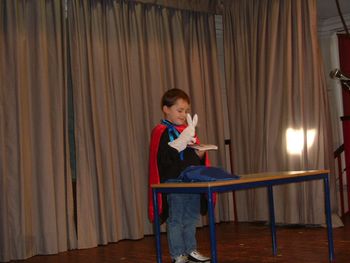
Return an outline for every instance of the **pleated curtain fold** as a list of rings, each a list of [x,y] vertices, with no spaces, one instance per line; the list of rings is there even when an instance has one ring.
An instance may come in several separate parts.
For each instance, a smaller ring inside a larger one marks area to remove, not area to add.
[[[288,170],[321,169],[332,169],[330,174],[333,212],[337,212],[336,180],[333,173],[332,144],[332,136],[329,116],[329,108],[321,56],[317,36],[317,28],[316,1],[288,0],[277,1],[273,0],[238,0],[224,2],[223,26],[224,38],[225,70],[231,138],[233,142],[233,153],[236,172],[241,173]],[[323,202],[324,195],[322,182],[310,182],[306,183],[275,187],[276,220],[283,223],[304,224],[321,224],[325,222]],[[268,220],[267,195],[265,189],[257,189],[238,193],[238,214],[240,221]]]
[[[0,261],[6,261],[26,258],[39,254],[51,254],[75,248],[76,242],[73,211],[72,190],[67,139],[67,112],[66,103],[67,97],[65,29],[64,8],[62,1],[46,1],[42,0],[24,1],[0,1],[0,191]]]
[[[164,8],[157,6],[118,1],[69,1],[68,11],[69,30],[74,101],[77,173],[77,192],[78,248],[90,247],[127,238],[137,239],[153,232],[153,228],[147,218],[148,188],[148,160],[150,133],[152,128],[159,123],[162,117],[160,102],[162,94],[167,90],[173,88],[181,88],[192,96],[192,112],[199,115],[198,133],[202,141],[219,145],[221,150],[211,156],[212,162],[221,166],[225,164],[221,97],[218,65],[216,51],[215,24],[213,15]]]

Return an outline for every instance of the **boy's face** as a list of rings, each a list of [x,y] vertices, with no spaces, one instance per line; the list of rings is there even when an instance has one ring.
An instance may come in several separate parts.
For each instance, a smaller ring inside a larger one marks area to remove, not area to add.
[[[184,100],[180,98],[181,99],[176,100],[175,104],[170,107],[164,106],[163,107],[163,111],[165,114],[165,119],[171,122],[176,125],[182,125],[186,124],[186,115],[189,111],[189,104]]]

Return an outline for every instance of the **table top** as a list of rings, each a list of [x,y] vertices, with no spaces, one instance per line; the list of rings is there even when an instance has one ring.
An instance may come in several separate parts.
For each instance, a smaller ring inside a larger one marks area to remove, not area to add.
[[[182,182],[178,183],[168,183],[152,184],[151,187],[159,189],[162,188],[193,188],[225,186],[229,185],[249,183],[267,181],[275,180],[280,179],[287,179],[299,177],[311,176],[323,174],[328,174],[330,170],[304,170],[300,171],[292,171],[270,172],[247,174],[240,175],[240,179],[227,180],[207,182],[196,182],[186,183]]]

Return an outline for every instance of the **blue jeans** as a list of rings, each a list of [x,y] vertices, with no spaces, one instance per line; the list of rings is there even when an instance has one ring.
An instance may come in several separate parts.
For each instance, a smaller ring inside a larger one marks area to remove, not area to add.
[[[167,198],[169,209],[169,216],[167,220],[167,235],[170,255],[173,259],[178,256],[182,254],[188,254],[197,248],[196,235],[196,226],[199,219],[200,211],[200,194],[168,194]]]

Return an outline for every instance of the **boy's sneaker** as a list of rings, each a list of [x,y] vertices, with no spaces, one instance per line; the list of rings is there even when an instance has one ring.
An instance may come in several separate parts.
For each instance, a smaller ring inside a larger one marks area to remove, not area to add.
[[[181,255],[172,260],[172,263],[187,263],[188,261],[188,260],[187,256],[183,255]]]
[[[188,256],[189,263],[190,262],[210,262],[211,259],[207,257],[204,256],[197,251],[195,250],[191,252]]]

